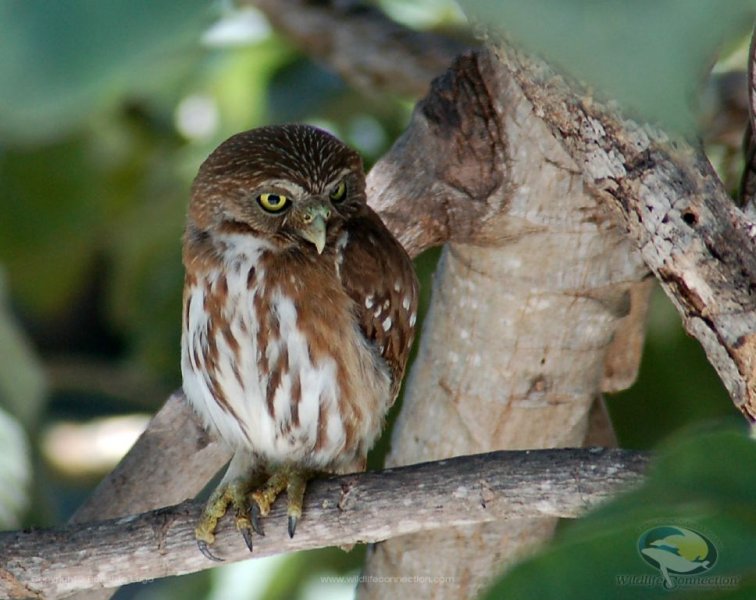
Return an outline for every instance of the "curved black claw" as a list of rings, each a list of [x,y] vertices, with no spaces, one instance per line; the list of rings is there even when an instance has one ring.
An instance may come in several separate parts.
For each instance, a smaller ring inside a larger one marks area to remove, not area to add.
[[[298,522],[298,517],[291,515],[288,518],[288,528],[289,538],[293,538],[295,533]]]
[[[252,529],[244,527],[246,528],[240,528],[240,532],[249,551],[252,552],[253,550],[253,546]]]
[[[256,502],[251,502],[250,513],[252,529],[260,536],[264,537],[265,535],[262,525],[261,512],[260,508]],[[248,545],[251,550],[251,546],[249,543]]]
[[[207,543],[203,540],[197,540],[197,545],[200,551],[204,556],[210,560],[218,562],[224,562],[224,559],[218,557],[211,552]]]

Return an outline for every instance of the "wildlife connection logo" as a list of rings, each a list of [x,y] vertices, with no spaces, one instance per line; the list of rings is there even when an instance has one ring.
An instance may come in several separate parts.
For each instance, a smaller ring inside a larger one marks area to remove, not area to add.
[[[692,529],[676,525],[662,525],[645,530],[637,540],[637,550],[642,561],[656,570],[659,574],[645,573],[616,575],[616,584],[625,587],[662,587],[669,590],[687,589],[736,588],[742,579],[739,575],[717,575],[713,572],[720,558],[718,549],[711,536]]]

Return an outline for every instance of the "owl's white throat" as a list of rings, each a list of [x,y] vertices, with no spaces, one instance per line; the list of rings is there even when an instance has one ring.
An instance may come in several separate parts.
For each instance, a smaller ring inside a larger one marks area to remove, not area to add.
[[[241,260],[243,262],[250,261],[255,261],[262,252],[274,250],[275,246],[268,241],[250,234],[228,233],[217,237],[221,254],[227,263]]]

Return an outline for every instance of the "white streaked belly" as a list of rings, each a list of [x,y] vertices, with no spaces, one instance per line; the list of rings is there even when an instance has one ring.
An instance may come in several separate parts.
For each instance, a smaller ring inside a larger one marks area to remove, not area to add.
[[[270,307],[277,319],[280,336],[269,341],[264,349],[257,345],[258,321],[254,312],[254,296],[264,292],[264,273],[253,261],[249,260],[239,266],[243,274],[253,266],[257,267],[257,284],[248,290],[245,277],[228,278],[228,298],[224,315],[231,324],[231,332],[239,342],[238,350],[234,350],[220,330],[216,328],[214,336],[218,358],[213,369],[208,356],[208,332],[209,316],[204,308],[206,289],[215,289],[221,276],[220,271],[211,271],[189,291],[190,305],[182,337],[182,371],[185,393],[192,404],[208,425],[214,427],[225,441],[234,448],[250,450],[270,463],[294,462],[305,463],[315,468],[324,467],[333,462],[344,449],[345,432],[338,408],[339,389],[337,385],[336,362],[327,357],[314,364],[311,360],[305,335],[297,328],[297,314],[294,302],[277,291],[270,293]],[[284,348],[288,356],[288,366],[273,397],[273,411],[269,406],[266,392],[270,374],[261,370],[260,360],[264,352],[269,365],[275,365]],[[327,420],[326,442],[316,449],[321,403]],[[296,377],[300,380],[300,399],[297,407],[298,419],[293,418],[291,396]],[[219,389],[230,410],[224,409],[214,398],[212,384]],[[208,375],[209,370],[214,374],[214,383]]]

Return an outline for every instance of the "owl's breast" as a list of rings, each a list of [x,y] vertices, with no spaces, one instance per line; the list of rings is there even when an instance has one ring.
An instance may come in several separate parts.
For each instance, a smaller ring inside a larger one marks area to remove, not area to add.
[[[271,463],[295,462],[314,468],[347,468],[363,458],[382,428],[383,418],[392,399],[390,377],[384,361],[364,337],[355,319],[353,302],[341,286],[333,263],[267,254],[229,268],[210,270],[195,281],[186,283],[182,347],[182,369],[185,393],[197,410],[231,446],[249,449]]]

